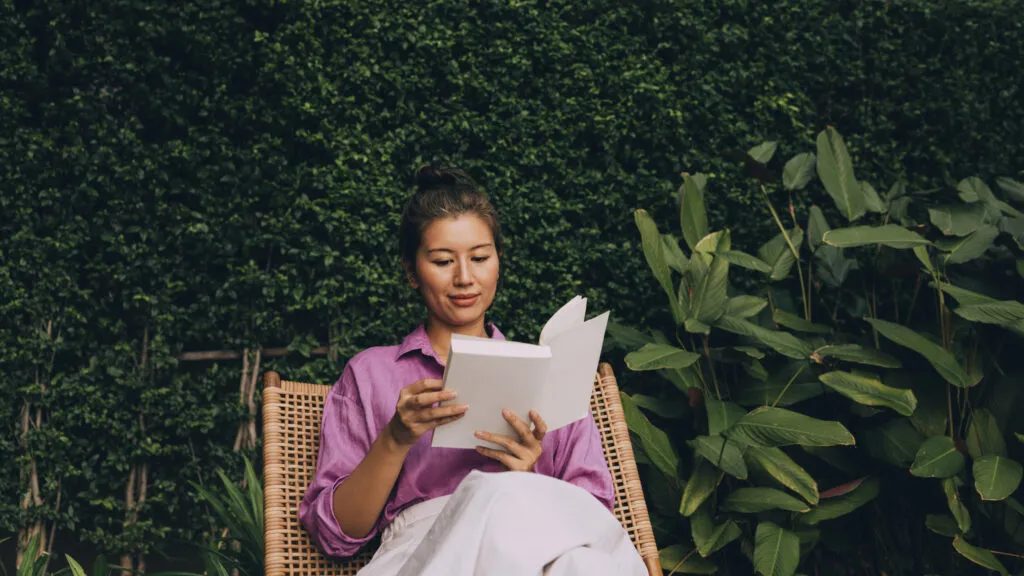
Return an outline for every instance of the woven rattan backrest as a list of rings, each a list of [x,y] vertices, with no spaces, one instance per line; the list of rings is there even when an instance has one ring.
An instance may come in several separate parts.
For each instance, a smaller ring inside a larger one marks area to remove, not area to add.
[[[315,470],[323,405],[331,386],[281,381],[275,372],[266,374],[263,398],[266,558],[265,575],[270,576],[353,576],[372,557],[372,550],[344,562],[329,561],[314,548],[298,520],[299,505]],[[610,366],[602,364],[596,379],[591,408],[602,438],[604,452],[616,489],[614,512],[629,534],[652,574],[661,574],[657,550],[623,414],[616,381]]]

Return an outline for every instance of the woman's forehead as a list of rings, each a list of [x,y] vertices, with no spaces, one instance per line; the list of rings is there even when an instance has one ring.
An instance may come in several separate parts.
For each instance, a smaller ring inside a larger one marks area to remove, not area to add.
[[[421,244],[421,248],[428,252],[436,250],[461,251],[466,251],[489,246],[493,247],[494,239],[489,225],[479,216],[472,214],[467,214],[454,218],[446,218],[434,220],[424,230]]]

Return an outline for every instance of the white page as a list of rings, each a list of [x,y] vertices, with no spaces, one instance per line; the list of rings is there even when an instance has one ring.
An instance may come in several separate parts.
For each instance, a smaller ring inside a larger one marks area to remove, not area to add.
[[[610,314],[606,312],[575,328],[561,334],[550,342],[552,357],[544,389],[543,409],[540,413],[550,429],[559,428],[587,416],[590,412],[590,401],[608,320]]]
[[[581,296],[577,295],[553,314],[542,329],[539,339],[539,345],[546,345],[560,334],[582,324],[585,318],[587,300]]]
[[[457,391],[457,398],[443,404],[465,404],[470,407],[461,419],[435,428],[431,447],[462,448],[471,449],[479,445],[499,447],[475,438],[474,431],[479,430],[516,437],[515,431],[502,416],[502,409],[508,408],[529,423],[528,411],[540,409],[546,375],[551,358],[551,350],[547,347],[512,342],[490,341],[491,346],[481,346],[479,342],[453,338],[445,373],[445,388]]]

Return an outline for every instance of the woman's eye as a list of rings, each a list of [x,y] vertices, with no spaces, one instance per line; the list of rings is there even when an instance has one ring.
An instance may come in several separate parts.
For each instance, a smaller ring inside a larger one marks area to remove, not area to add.
[[[436,260],[432,263],[438,266],[445,266],[451,263],[453,261],[449,260]]]
[[[473,260],[475,262],[483,262],[489,259],[489,256],[484,256],[482,257],[474,257]]]

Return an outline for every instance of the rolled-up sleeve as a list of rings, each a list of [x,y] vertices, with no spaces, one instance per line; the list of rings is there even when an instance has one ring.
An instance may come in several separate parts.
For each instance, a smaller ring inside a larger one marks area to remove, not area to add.
[[[301,503],[299,512],[300,520],[315,545],[326,555],[338,558],[345,558],[355,554],[376,535],[379,529],[380,518],[364,538],[353,538],[342,531],[333,511],[333,493],[348,477],[368,452],[373,440],[368,421],[370,407],[363,406],[357,389],[350,363],[325,400],[321,430],[320,444],[316,471]]]
[[[614,487],[611,475],[604,457],[600,435],[592,415],[566,426],[565,435],[555,447],[554,462],[554,476],[584,489],[591,493],[611,511],[614,505]]]

